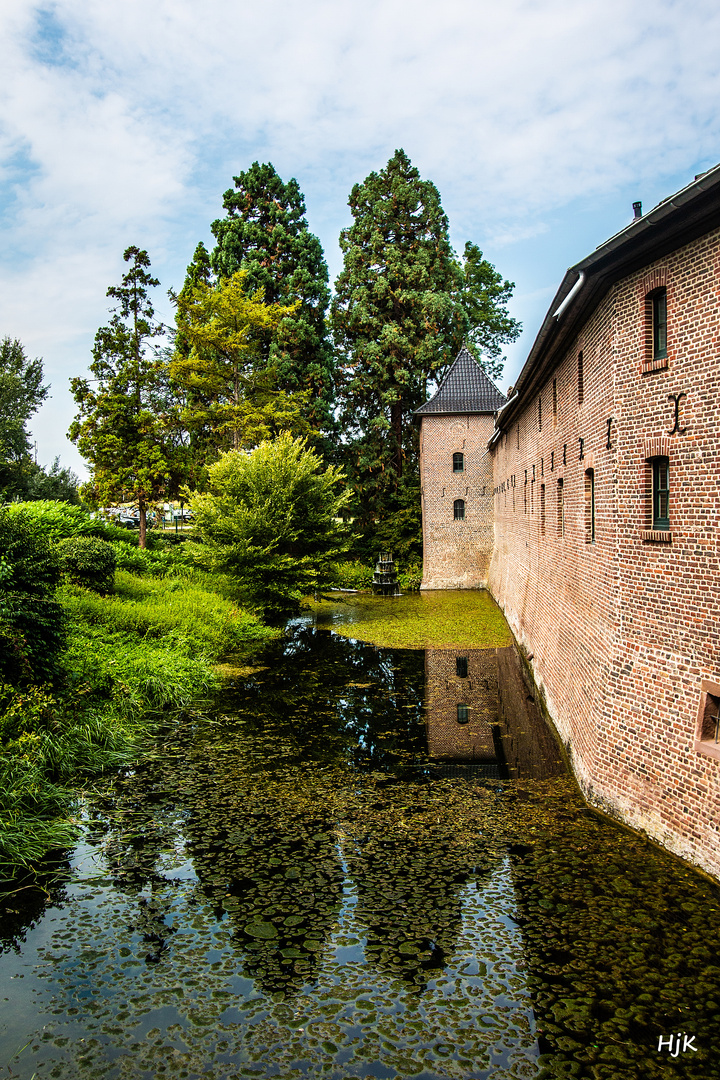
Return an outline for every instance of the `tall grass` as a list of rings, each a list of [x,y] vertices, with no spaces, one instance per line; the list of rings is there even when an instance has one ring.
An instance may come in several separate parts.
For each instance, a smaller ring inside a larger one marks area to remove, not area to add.
[[[67,645],[61,659],[61,676],[55,685],[18,687],[0,686],[0,879],[29,868],[50,849],[68,845],[74,836],[72,809],[84,785],[101,772],[135,761],[153,728],[176,711],[202,701],[219,686],[214,662],[248,643],[276,635],[233,601],[231,581],[189,569],[180,560],[169,558],[160,560],[143,559],[144,576],[123,569],[116,573],[115,595],[102,596],[76,585],[64,584],[56,593],[68,617]]]

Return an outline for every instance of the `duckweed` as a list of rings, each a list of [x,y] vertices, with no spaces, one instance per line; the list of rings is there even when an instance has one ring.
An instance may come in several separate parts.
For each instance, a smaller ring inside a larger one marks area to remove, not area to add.
[[[22,1080],[45,1075],[70,1080],[201,1075],[217,1080],[246,1076],[292,1080],[386,1077],[392,1080],[617,1080],[712,1080],[719,1076],[720,970],[715,950],[720,918],[720,889],[666,854],[588,810],[571,779],[561,772],[489,777],[481,770],[437,771],[428,755],[424,653],[366,645],[300,622],[227,692],[210,725],[191,715],[162,737],[136,772],[115,778],[88,800],[84,837],[65,872],[48,879],[47,896],[10,897],[1,924],[0,984],[6,989],[0,1058]],[[695,1035],[695,1054],[658,1054],[658,1038],[680,1031]],[[543,744],[526,716],[507,737],[526,732],[531,748]]]

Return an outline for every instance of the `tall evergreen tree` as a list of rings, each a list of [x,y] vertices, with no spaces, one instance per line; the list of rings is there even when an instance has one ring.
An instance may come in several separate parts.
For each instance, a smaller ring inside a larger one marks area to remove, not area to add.
[[[179,443],[172,426],[172,397],[169,385],[167,360],[162,350],[153,347],[152,340],[164,334],[164,328],[156,323],[148,290],[160,283],[149,274],[150,261],[146,252],[132,245],[122,255],[130,267],[119,286],[110,286],[106,295],[117,301],[110,324],[97,330],[90,369],[94,379],[73,378],[71,386],[79,411],[68,433],[92,468],[92,498],[99,503],[132,498],[138,502],[140,520],[140,546],[145,547],[147,507],[152,501],[171,494],[178,481]]]
[[[211,265],[219,277],[228,279],[240,269],[246,271],[249,291],[263,288],[265,303],[299,304],[272,329],[260,333],[262,358],[276,369],[279,389],[292,393],[299,390],[309,392],[307,418],[315,432],[328,434],[334,430],[333,409],[334,382],[332,352],[326,333],[326,314],[330,298],[327,267],[320,242],[308,229],[305,202],[296,180],[282,181],[272,164],[254,162],[251,167],[234,178],[235,188],[225,192],[222,203],[227,215],[211,224],[217,244],[211,254]]]
[[[436,186],[422,178],[403,150],[397,150],[385,168],[354,187],[348,201],[355,222],[339,236],[345,264],[337,280],[332,310],[332,323],[339,365],[338,379],[342,429],[349,437],[347,466],[356,494],[355,514],[366,535],[379,527],[384,544],[408,542],[417,553],[419,541],[419,487],[417,427],[412,423],[412,413],[427,398],[428,382],[439,379],[466,340],[477,357],[496,374],[499,343],[517,336],[519,329],[503,306],[514,287],[501,279],[474,244],[467,245],[463,262],[459,262],[450,244],[447,221]]]

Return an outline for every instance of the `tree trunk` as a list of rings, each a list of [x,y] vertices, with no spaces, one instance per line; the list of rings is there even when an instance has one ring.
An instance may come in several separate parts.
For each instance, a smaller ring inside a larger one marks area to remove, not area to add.
[[[144,550],[146,546],[147,519],[146,518],[146,504],[144,500],[140,499],[139,504],[139,547]]]

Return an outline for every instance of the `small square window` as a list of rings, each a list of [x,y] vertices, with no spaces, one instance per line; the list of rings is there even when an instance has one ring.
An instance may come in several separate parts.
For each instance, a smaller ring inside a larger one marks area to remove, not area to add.
[[[453,454],[453,472],[464,472],[464,457],[463,453],[457,452]]]

